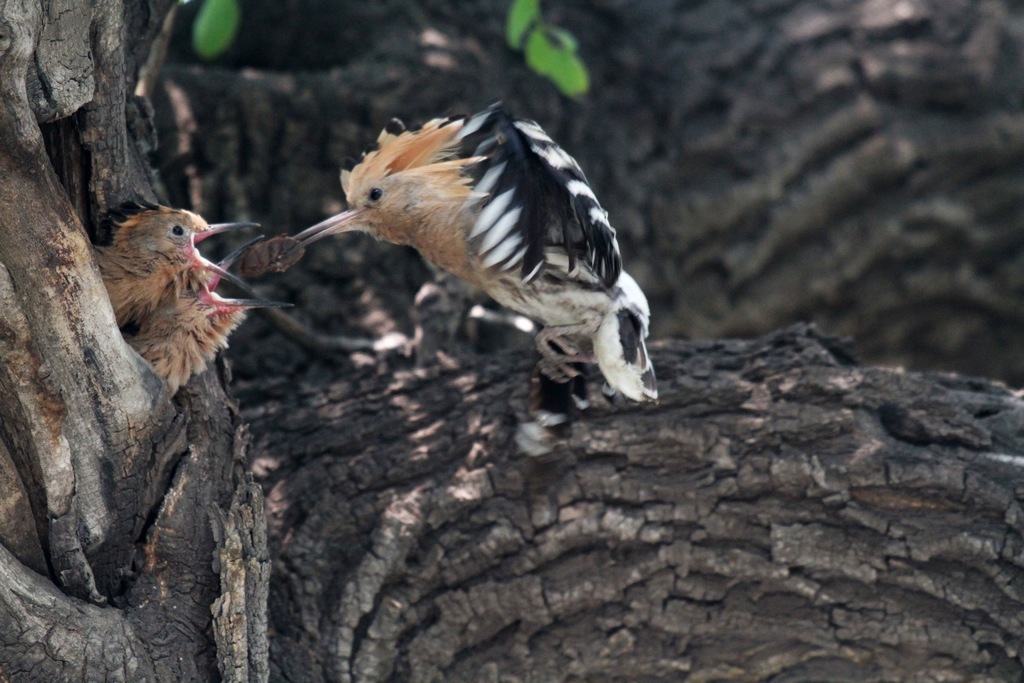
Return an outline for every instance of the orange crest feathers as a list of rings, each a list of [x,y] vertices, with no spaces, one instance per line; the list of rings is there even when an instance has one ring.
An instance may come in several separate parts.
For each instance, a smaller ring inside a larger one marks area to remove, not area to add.
[[[378,137],[376,151],[368,152],[351,172],[342,172],[342,185],[346,193],[353,180],[352,176],[372,178],[380,177],[440,162],[452,157],[459,142],[456,136],[462,126],[463,119],[459,118],[433,119],[417,130],[407,132],[396,119],[388,124]]]
[[[436,198],[440,200],[446,200],[456,201],[460,204],[470,196],[472,178],[462,174],[466,165],[479,160],[479,158],[471,158],[469,159],[454,159],[430,164],[413,168],[406,170],[410,177],[418,177],[422,179],[431,187]]]

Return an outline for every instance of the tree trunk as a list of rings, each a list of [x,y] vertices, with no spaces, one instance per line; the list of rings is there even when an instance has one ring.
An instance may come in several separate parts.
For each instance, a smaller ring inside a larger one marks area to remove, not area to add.
[[[577,419],[555,462],[541,463],[514,454],[514,426],[523,419],[530,365],[522,355],[502,355],[391,375],[373,367],[300,385],[281,377],[241,384],[242,413],[252,424],[256,472],[266,490],[274,576],[270,598],[273,679],[313,681],[825,681],[1019,680],[1024,673],[1024,489],[1019,484],[1024,457],[1024,402],[1000,385],[948,375],[921,375],[855,365],[845,345],[799,326],[758,340],[660,344],[653,351],[663,399],[653,408],[607,407],[594,391],[594,407]]]
[[[145,113],[127,90],[171,1],[126,4],[111,0],[83,7],[76,2],[34,3],[0,1],[0,309],[0,468],[5,491],[0,520],[0,603],[6,616],[0,626],[0,679],[49,681],[94,680],[154,681],[213,680],[219,668],[224,680],[266,679],[265,595],[268,577],[261,494],[243,475],[245,434],[216,374],[207,372],[171,403],[166,387],[121,339],[86,233],[106,208],[128,200],[154,197],[134,116]]]

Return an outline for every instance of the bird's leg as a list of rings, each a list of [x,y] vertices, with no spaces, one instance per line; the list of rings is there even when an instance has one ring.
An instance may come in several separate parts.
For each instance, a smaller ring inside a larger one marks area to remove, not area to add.
[[[536,345],[541,357],[538,367],[545,375],[558,382],[566,382],[582,373],[573,365],[585,363],[593,363],[597,361],[592,353],[583,353],[567,340],[572,336],[589,337],[596,332],[598,324],[589,322],[581,324],[545,327],[536,335]]]

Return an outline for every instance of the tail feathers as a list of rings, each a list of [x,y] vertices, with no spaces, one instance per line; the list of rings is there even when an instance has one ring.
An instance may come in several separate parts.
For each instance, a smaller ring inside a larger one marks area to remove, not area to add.
[[[612,310],[605,318],[594,338],[594,348],[599,366],[609,386],[635,401],[652,401],[658,398],[655,373],[644,341],[647,326],[636,310],[629,308],[618,308]]]

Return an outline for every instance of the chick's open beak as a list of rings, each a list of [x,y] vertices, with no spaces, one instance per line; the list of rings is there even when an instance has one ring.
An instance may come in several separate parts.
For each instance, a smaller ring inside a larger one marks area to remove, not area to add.
[[[362,225],[359,221],[364,209],[355,209],[337,214],[293,236],[305,246],[328,236],[362,229]]]
[[[227,270],[246,249],[262,240],[264,236],[260,235],[250,240],[231,253],[216,264],[205,258],[198,250],[193,248],[191,252],[192,260],[192,267],[198,270],[212,272],[213,276],[208,285],[211,291],[216,288],[222,278],[251,293],[252,289],[244,280],[232,274]]]
[[[211,262],[200,256],[200,260],[199,267],[214,274],[213,275],[208,286],[212,290],[219,284],[222,279],[227,281],[241,288],[248,293],[252,291],[251,286],[239,277],[231,273],[219,265]]]
[[[234,309],[275,308],[289,308],[293,305],[291,303],[260,299],[247,299],[221,298],[217,305],[224,307],[228,307]]]
[[[225,312],[243,309],[266,308],[287,308],[293,306],[290,303],[280,302],[258,298],[246,299],[225,298],[208,288],[205,288],[200,295],[201,299],[209,305],[214,306],[218,311]]]
[[[260,298],[258,293],[245,281],[227,270],[242,253],[255,244],[262,240],[264,236],[258,236],[242,245],[225,257],[216,265],[195,252],[198,267],[213,273],[212,277],[201,294],[208,303],[215,304],[218,308],[229,309],[254,308],[291,308],[291,303],[273,301]],[[222,279],[232,283],[252,298],[248,299],[228,299],[220,297],[214,291]]]

